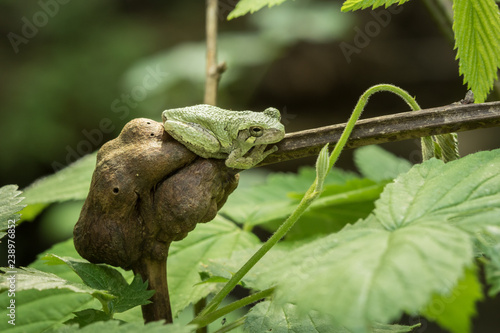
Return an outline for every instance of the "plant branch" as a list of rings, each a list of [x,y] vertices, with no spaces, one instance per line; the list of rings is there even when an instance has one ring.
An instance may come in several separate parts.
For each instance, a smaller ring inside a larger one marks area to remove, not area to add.
[[[242,317],[238,319],[225,326],[214,332],[215,333],[224,333],[229,332],[238,327],[243,325],[245,321],[245,317]]]
[[[252,256],[232,277],[214,297],[207,306],[192,323],[197,322],[200,318],[206,316],[217,309],[217,308],[224,298],[233,290],[236,285],[250,270],[289,230],[308,207],[314,198],[306,194],[297,207],[285,221],[276,231]]]
[[[206,17],[206,76],[204,104],[216,105],[218,83],[220,79],[221,74],[225,71],[226,67],[225,63],[218,65],[217,62],[217,22],[218,0],[207,0]]]
[[[500,126],[500,102],[460,105],[451,105],[412,112],[405,112],[392,115],[371,118],[358,121],[345,147],[350,149],[368,145],[400,141],[428,136]],[[277,144],[278,148],[277,152],[268,156],[259,166],[292,160],[304,157],[317,156],[322,147],[329,142],[331,146],[337,143],[346,124],[342,123],[334,125],[296,132],[287,134],[283,140]]]
[[[231,312],[248,305],[253,303],[259,300],[269,296],[274,292],[274,288],[270,288],[255,293],[225,306],[215,311],[209,313],[205,316],[198,317],[189,324],[196,324],[200,326],[200,327],[204,327],[221,317]]]
[[[167,283],[166,270],[166,260],[156,260],[148,258],[145,258],[136,265],[133,270],[135,274],[140,274],[143,278],[148,280],[150,290],[156,290],[155,294],[151,298],[151,303],[142,306],[143,317],[146,323],[164,319],[168,323],[172,323],[173,320]]]

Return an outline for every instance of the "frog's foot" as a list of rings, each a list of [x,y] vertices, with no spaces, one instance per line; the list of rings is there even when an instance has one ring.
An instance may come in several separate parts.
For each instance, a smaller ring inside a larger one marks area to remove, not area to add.
[[[228,157],[225,162],[226,166],[237,169],[249,169],[256,165],[266,158],[269,155],[277,151],[279,147],[273,146],[270,150],[265,151],[267,145],[259,145],[252,148],[249,153],[246,154],[246,156],[241,156],[241,149],[235,149]]]

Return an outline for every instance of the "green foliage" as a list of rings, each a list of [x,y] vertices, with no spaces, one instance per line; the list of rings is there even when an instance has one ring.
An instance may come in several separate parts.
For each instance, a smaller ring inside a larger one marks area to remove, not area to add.
[[[475,269],[466,269],[463,277],[449,295],[438,295],[434,296],[429,305],[423,312],[425,317],[433,320],[439,323],[441,327],[446,328],[455,333],[463,333],[470,332],[471,325],[470,318],[476,314],[475,303],[483,299],[482,288],[477,276]]]
[[[191,303],[194,303],[217,289],[216,285],[212,284],[198,284],[202,281],[198,272],[200,264],[205,263],[212,259],[231,256],[233,252],[246,249],[251,248],[260,243],[257,237],[253,234],[247,231],[242,230],[234,224],[219,216],[209,223],[198,225],[196,229],[189,234],[186,238],[179,242],[175,242],[171,245],[167,265],[167,271],[172,308],[174,314],[178,313]]]
[[[93,172],[96,162],[96,153],[85,156],[74,163],[52,175],[40,179],[35,182],[24,190],[25,201],[28,205],[37,204],[48,204],[56,202],[60,202],[70,200],[80,200],[85,199],[88,193]]]
[[[50,328],[55,328],[63,325],[65,321],[73,318],[75,312],[91,307],[96,309],[101,307],[100,303],[88,293],[76,293],[67,289],[49,289],[45,290],[30,289],[26,290],[17,290],[15,294],[16,304],[16,324],[15,328],[22,332],[29,332],[38,333]],[[66,265],[54,265],[48,266],[42,258],[41,254],[38,259],[30,265],[29,269],[36,269],[45,273],[55,275],[67,284],[71,283],[82,288],[86,288],[81,279]],[[76,258],[80,258],[74,247],[72,239],[53,246],[49,251],[52,253],[56,253],[60,256],[70,256]],[[9,300],[8,292],[4,292],[0,294],[0,304],[7,304]],[[3,321],[0,324],[0,330],[14,331],[12,326]],[[107,291],[97,291],[104,294]],[[31,288],[37,287],[32,285]]]
[[[408,173],[398,177],[397,182],[387,186],[376,205],[375,216],[387,229],[392,230],[422,221],[447,219],[465,214],[473,213],[477,214],[499,206],[500,200],[500,176],[494,166],[500,163],[500,150],[488,152],[482,152],[445,164],[441,161],[434,159],[412,168]],[[482,227],[486,223],[495,223],[495,221],[482,220],[484,221],[476,225],[476,228]]]
[[[255,279],[253,285],[261,289],[277,283],[277,302],[296,304],[303,314],[314,310],[331,315],[335,321],[348,329],[358,332],[364,332],[374,322],[387,323],[397,318],[405,311],[410,313],[417,312],[428,303],[432,295],[443,290],[451,290],[460,277],[465,266],[470,265],[472,258],[472,248],[468,235],[461,231],[439,222],[428,222],[392,231],[366,228],[347,228],[338,233],[318,239],[296,248],[276,254],[271,262],[265,261],[254,268],[253,275]]]
[[[139,278],[135,277],[129,285],[124,279],[130,280],[132,276],[129,272],[121,274],[118,270],[105,265],[96,265],[77,259],[72,259],[67,257],[79,258],[73,246],[72,239],[57,245],[48,251],[53,254],[42,256],[28,268],[16,273],[17,277],[24,281],[20,272],[25,270],[34,272],[24,284],[18,284],[18,293],[30,299],[27,303],[37,302],[49,305],[53,297],[61,295],[60,291],[53,288],[65,288],[70,290],[74,293],[82,293],[96,297],[108,313],[92,309],[76,313],[77,318],[70,322],[87,324],[98,319],[111,319],[110,313],[124,311],[132,307],[145,303],[153,292],[145,290],[146,284],[141,282]],[[189,304],[197,301],[218,288],[212,284],[195,285],[202,280],[198,273],[198,267],[203,262],[207,262],[209,258],[228,257],[232,252],[255,246],[260,241],[252,234],[242,230],[232,223],[228,222],[221,218],[217,218],[210,223],[201,225],[182,241],[173,243],[170,250],[168,265],[168,273],[170,292],[174,311],[178,313]],[[65,308],[71,308],[70,312],[59,314],[49,319],[49,310],[41,311],[39,321],[50,321],[51,325],[60,324],[71,317],[71,313],[89,306],[95,307],[89,298],[69,297]],[[33,288],[44,289],[42,293],[31,293]],[[7,292],[2,292],[0,297],[7,299]],[[9,275],[2,275],[2,282]],[[87,322],[90,312],[93,317]],[[19,310],[24,314],[24,307]],[[27,305],[25,311],[30,311]],[[53,279],[48,281],[47,276]],[[83,284],[82,279],[87,285]]]
[[[496,296],[500,291],[500,228],[492,226],[488,226],[481,234],[478,235],[478,247],[484,256],[482,258],[485,263],[486,278],[488,283],[491,286],[488,293],[490,297]],[[488,211],[488,216],[479,216],[480,219],[495,220],[500,216],[500,209]],[[473,224],[476,221],[472,221]]]
[[[96,152],[85,156],[72,164],[49,176],[40,179],[36,181],[24,190],[25,202],[28,206],[23,209],[22,214],[22,221],[28,221],[33,219],[43,211],[49,204],[71,200],[84,200],[87,196],[89,189],[93,172],[96,162]]]
[[[89,317],[89,311],[81,312],[77,315],[77,322],[86,324],[83,319],[85,313],[86,319],[94,321],[101,319],[111,319],[116,312],[123,312],[136,306],[149,303],[148,299],[152,296],[154,292],[147,290],[147,283],[143,283],[140,276],[136,276],[129,285],[122,276],[116,269],[103,265],[96,265],[80,260],[59,257],[55,255],[46,255],[41,260],[47,260],[50,265],[66,264],[83,279],[84,284],[76,282],[69,281],[54,274],[38,270],[34,268],[10,269],[2,269],[7,273],[0,276],[0,291],[5,291],[9,289],[9,279],[14,275],[16,282],[16,292],[20,292],[33,289],[44,291],[50,290],[46,295],[50,296],[54,289],[64,289],[69,290],[74,293],[78,293],[90,295],[100,301],[104,311],[98,311],[92,310],[94,316]],[[43,294],[39,298],[43,299]]]
[[[353,19],[339,12],[340,4],[333,2],[318,3],[318,2],[291,1],[278,10],[261,11],[247,18],[256,31],[250,32],[220,32],[217,37],[219,58],[224,60],[232,70],[224,72],[224,79],[219,82],[221,105],[229,105],[233,108],[244,107],[241,102],[250,98],[252,89],[231,90],[243,81],[245,87],[257,85],[265,74],[268,65],[290,47],[303,39],[323,43],[333,41],[344,35]],[[206,50],[205,40],[180,44],[169,48],[165,51],[145,58],[129,68],[125,75],[124,84],[127,92],[143,84],[145,69],[149,67],[168,69],[168,74],[149,92],[148,107],[138,106],[142,115],[158,116],[150,111],[164,108],[167,97],[168,105],[183,106],[203,102],[198,96],[202,95],[205,79],[203,73],[205,73],[204,61]],[[299,20],[305,24],[295,24]],[[232,94],[224,94],[229,89]]]
[[[261,41],[264,35],[266,40],[271,40],[274,45],[286,46],[301,40],[311,41],[319,43],[323,43],[338,39],[345,35],[352,22],[352,18],[340,12],[340,5],[336,2],[302,1],[291,1],[276,10],[264,10],[247,18],[260,29],[261,33],[259,35]],[[247,45],[244,49],[254,49]],[[296,24],[300,21],[303,24]]]
[[[3,332],[39,333],[49,329],[61,326],[64,321],[73,317],[73,312],[79,310],[83,306],[87,306],[93,299],[90,295],[76,293],[66,290],[62,290],[54,289],[41,291],[33,289],[16,293],[15,299],[16,303],[16,326],[9,325],[5,319],[0,322],[0,330]],[[0,304],[8,304],[11,298],[5,292],[0,294]]]
[[[118,321],[108,321],[104,322],[98,322],[87,326],[80,330],[77,326],[68,326],[55,331],[58,333],[71,333],[75,332],[84,333],[102,332],[111,333],[135,333],[139,331],[143,331],[155,333],[192,333],[195,328],[194,326],[188,326],[176,324],[170,324],[166,325],[162,322],[153,322],[145,325],[142,323],[125,323],[123,324]]]
[[[453,28],[455,35],[455,46],[459,63],[460,74],[464,76],[464,81],[473,92],[477,103],[481,103],[485,101],[488,94],[492,88],[494,82],[497,78],[497,71],[500,66],[500,54],[498,51],[500,48],[500,18],[498,6],[493,0],[454,0],[453,5],[454,19]]]
[[[75,317],[65,322],[66,326],[67,325],[77,324],[81,328],[96,322],[107,321],[112,320],[112,316],[104,311],[93,309],[86,309],[80,311],[74,312]]]
[[[81,260],[57,256],[52,253],[41,258],[42,260],[46,260],[48,265],[66,264],[81,278],[86,285],[99,290],[104,290],[117,297],[95,297],[102,303],[105,312],[111,314],[125,311],[138,305],[143,305],[149,303],[148,299],[155,293],[147,290],[147,282],[143,282],[140,276],[137,274],[129,285],[120,272],[110,266],[104,265],[97,265]]]
[[[268,332],[289,333],[349,333],[353,332],[337,324],[332,324],[332,322],[325,317],[320,315],[316,311],[312,311],[306,316],[301,315],[297,310],[297,306],[289,303],[280,305],[270,301],[265,301],[259,303],[252,308],[247,315],[245,321],[245,332],[254,333]],[[419,327],[419,324],[413,326],[391,325],[375,324],[370,332],[375,333],[396,333],[411,332],[413,328]]]
[[[4,268],[0,269],[4,273],[0,277],[0,291],[3,292],[9,289],[9,277],[15,276],[16,282],[16,291],[20,291],[34,289],[42,291],[42,290],[55,289],[66,289],[76,293],[84,293],[100,299],[113,299],[114,296],[105,291],[92,288],[80,283],[75,283],[61,278],[54,274],[41,271],[30,267],[26,268]]]
[[[354,155],[354,161],[357,168],[363,176],[374,181],[381,181],[395,178],[399,175],[408,171],[411,167],[411,163],[404,159],[397,157],[380,147],[375,145],[367,146],[355,150]]]
[[[248,13],[253,13],[266,6],[271,7],[275,5],[278,5],[282,3],[287,0],[240,0],[237,4],[234,10],[229,14],[228,18],[229,20],[237,17],[242,16]]]
[[[27,205],[20,203],[24,198],[19,196],[21,193],[16,185],[7,185],[0,188],[0,239],[6,235],[6,230],[13,224],[8,222],[9,220],[13,221],[15,225],[20,218],[20,214],[16,214]]]
[[[477,104],[485,101],[497,77],[497,71],[500,66],[500,26],[500,19],[499,10],[494,0],[453,0],[453,29],[455,36],[455,47],[459,61],[459,73],[464,76],[464,83],[473,91]],[[345,0],[341,10],[345,12],[371,7],[374,9],[383,5],[387,7],[394,4],[401,5],[409,0]]]
[[[374,9],[381,6],[385,5],[386,8],[391,5],[396,4],[400,5],[410,0],[345,0],[342,6],[341,10],[345,12],[353,10],[364,9],[370,7]]]
[[[48,265],[48,261],[44,257],[51,255],[55,255],[61,257],[65,257],[83,260],[77,252],[75,248],[73,243],[73,239],[69,239],[67,240],[56,244],[42,253],[38,255],[37,259],[29,265],[30,268],[34,268],[42,271],[55,274],[60,277],[68,281],[83,283],[82,279],[67,265]],[[133,277],[130,271],[126,277],[127,280],[131,280]]]
[[[367,179],[362,179],[352,173],[348,173],[335,168],[325,179],[324,191],[318,200],[313,203],[309,210],[305,212],[295,226],[287,235],[287,239],[301,239],[340,230],[347,223],[352,223],[359,219],[367,216],[374,208],[373,203],[378,197],[386,183],[382,181],[377,183]],[[271,231],[275,230],[281,222],[298,203],[303,194],[313,181],[317,172],[312,168],[301,168],[298,174],[275,173],[269,176],[266,183],[237,191],[229,198],[227,204],[221,209],[220,214],[238,223],[244,224],[245,228],[259,225]]]
[[[500,175],[494,171],[500,167],[500,150],[478,153],[446,164],[434,159],[413,167],[407,173],[399,174],[409,167],[407,163],[372,146],[356,152],[356,160],[363,174],[375,180],[366,179],[338,170],[327,175],[323,193],[305,214],[306,221],[313,221],[320,215],[338,214],[348,202],[350,212],[366,204],[365,218],[352,225],[340,224],[335,231],[312,227],[312,232],[306,233],[307,224],[293,237],[289,237],[264,257],[241,281],[243,286],[258,291],[277,286],[272,302],[259,303],[245,318],[245,331],[258,332],[273,327],[273,331],[328,332],[408,332],[412,327],[387,325],[404,313],[421,313],[454,333],[468,332],[471,318],[475,313],[475,303],[482,297],[473,264],[474,252],[483,254],[492,287],[490,294],[498,292],[498,240],[495,232],[500,229]],[[93,326],[96,320],[106,320],[98,325],[119,325],[119,321],[112,319],[112,313],[124,311],[146,302],[150,295],[144,283],[130,274],[102,265],[93,265],[79,259],[70,240],[48,251],[54,254],[42,256],[28,268],[15,270],[18,281],[16,298],[27,302],[18,306],[19,316],[26,311],[40,311],[31,322],[18,322],[24,331],[33,332],[42,327],[62,327],[67,320],[65,330],[75,329],[71,324],[77,323],[86,329]],[[218,290],[252,254],[260,242],[253,234],[218,215],[214,221],[200,225],[183,240],[172,244],[168,262],[168,278],[174,312],[178,313],[187,306]],[[265,182],[235,193],[233,207],[228,203],[221,213],[249,226],[248,221],[265,221],[268,226],[296,205],[298,199],[315,177],[316,170],[304,169],[298,174],[272,174]],[[53,313],[47,310],[34,308],[35,304],[47,304],[63,297],[65,306]],[[445,302],[444,310],[436,312],[436,302]],[[8,274],[3,274],[1,286],[5,291]],[[386,186],[386,179],[398,175],[396,181]],[[199,270],[209,274],[203,284]],[[91,295],[100,301],[104,311],[93,301]],[[272,209],[273,205],[283,209],[278,214]],[[4,290],[0,299],[9,300]],[[367,162],[374,168],[365,168]]]
[[[394,332],[410,332],[414,327],[389,324],[404,313],[421,314],[454,333],[469,332],[476,302],[482,299],[477,263],[484,263],[490,297],[500,292],[500,175],[500,151],[478,153],[447,164],[435,159],[413,167],[409,163],[374,146],[357,150],[355,160],[362,177],[335,169],[327,175],[328,155],[325,147],[315,169],[307,168],[296,174],[273,174],[265,183],[234,193],[213,222],[200,225],[183,240],[172,244],[169,255],[168,276],[174,314],[221,288],[249,259],[261,242],[250,230],[257,225],[273,232],[310,192],[309,185],[314,182],[312,189],[322,193],[307,209],[285,239],[263,258],[241,280],[239,284],[266,296],[274,292],[270,300],[259,303],[243,318],[247,332]],[[1,321],[0,331],[38,332],[48,330],[64,332],[83,331],[135,332],[140,330],[184,333],[194,331],[194,326],[153,324],[143,325],[142,318],[131,315],[128,323],[113,315],[118,312],[127,313],[148,301],[152,293],[138,276],[104,265],[94,265],[80,259],[70,240],[57,245],[27,268],[8,268],[0,277],[0,304],[8,304],[12,275],[16,278],[16,328]],[[219,36],[221,52],[232,66],[253,68],[273,60],[284,47],[299,39],[330,40],[342,30],[332,10],[334,6],[325,4],[302,7],[289,6],[282,11],[264,11],[250,19],[261,31],[253,35],[229,34]],[[481,103],[490,91],[500,63],[500,16],[493,0],[454,0],[454,28],[461,75]],[[206,49],[200,42],[184,45],[136,64],[126,75],[126,91],[142,85],[146,68],[169,68],[168,76],[163,72],[156,88],[148,92],[160,105],[165,91],[185,81],[201,88],[203,68],[198,66]],[[93,153],[27,188],[23,220],[33,218],[52,202],[85,199],[96,159]],[[5,231],[9,217],[17,221],[22,204],[17,186],[0,187],[0,229]],[[438,157],[447,156],[458,157],[455,136],[443,136],[430,143],[428,151]],[[242,0],[230,15],[229,19],[282,3],[286,0]],[[341,9],[345,11],[405,3],[409,0],[346,0]],[[28,130],[49,132],[56,127],[37,113]],[[50,90],[59,87],[63,81],[57,75],[50,80],[41,80]],[[245,75],[228,73],[221,82],[228,86],[240,76],[250,81]],[[121,38],[115,42],[118,49],[129,50]],[[101,106],[109,110],[112,99],[107,96]],[[85,56],[85,44],[74,51]],[[102,85],[94,86],[94,94],[100,94]],[[193,90],[185,89],[192,100]],[[65,68],[79,68],[68,63]],[[57,107],[58,101],[46,105]]]
[[[266,223],[270,221],[283,218],[287,216],[296,200],[289,197],[287,194],[297,192],[302,193],[306,191],[314,179],[316,173],[313,168],[301,168],[298,174],[275,173],[270,175],[267,179],[265,184],[255,186],[251,188],[238,190],[229,197],[226,205],[220,210],[220,214],[230,218],[235,222],[253,226]],[[326,184],[342,184],[348,179],[355,179],[356,175],[339,170],[333,170],[326,179]]]
[[[466,277],[462,279],[464,270],[472,265],[474,257],[473,245],[479,232],[499,227],[498,210],[500,206],[500,176],[496,171],[500,165],[500,149],[489,152],[481,152],[446,164],[434,159],[413,167],[408,173],[401,175],[391,184],[386,187],[377,203],[373,215],[336,233],[311,241],[304,242],[299,246],[281,246],[264,257],[243,280],[245,286],[261,291],[277,284],[275,300],[282,306],[288,303],[296,304],[301,313],[309,313],[314,310],[333,317],[334,322],[356,332],[367,332],[374,322],[388,323],[404,313],[418,313],[427,305],[429,310],[437,299],[445,299],[447,303],[446,310],[441,313],[424,312],[441,325],[455,332],[468,332],[471,316],[475,314],[474,303],[482,297],[474,270],[467,272]],[[249,251],[234,255],[231,260],[216,260],[206,269],[214,275],[229,277],[250,255]],[[485,253],[496,251],[492,246],[498,246],[498,241],[485,242]]]

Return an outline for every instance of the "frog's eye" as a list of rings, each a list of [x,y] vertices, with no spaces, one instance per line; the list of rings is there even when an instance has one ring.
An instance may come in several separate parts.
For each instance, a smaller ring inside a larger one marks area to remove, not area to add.
[[[259,137],[263,135],[263,128],[258,126],[253,126],[249,128],[249,132],[251,136],[255,137]]]

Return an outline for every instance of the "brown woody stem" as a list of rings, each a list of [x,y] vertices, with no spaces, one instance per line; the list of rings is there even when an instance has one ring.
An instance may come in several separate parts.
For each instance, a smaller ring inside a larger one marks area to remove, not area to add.
[[[164,320],[168,323],[172,323],[173,320],[169,296],[166,272],[166,260],[155,260],[148,258],[142,260],[133,268],[134,274],[140,274],[144,280],[148,280],[149,284],[148,289],[157,291],[150,299],[151,303],[142,306],[143,317],[146,323],[160,320]]]
[[[451,105],[412,112],[405,112],[392,115],[371,118],[358,121],[347,143],[345,148],[355,148],[367,145],[400,141],[434,135],[500,126],[500,102],[478,104],[456,105]],[[328,142],[332,148],[339,139],[346,124],[344,123],[286,134],[283,140],[277,144],[278,151],[268,156],[259,166],[281,162],[299,158],[317,155],[323,146]]]

